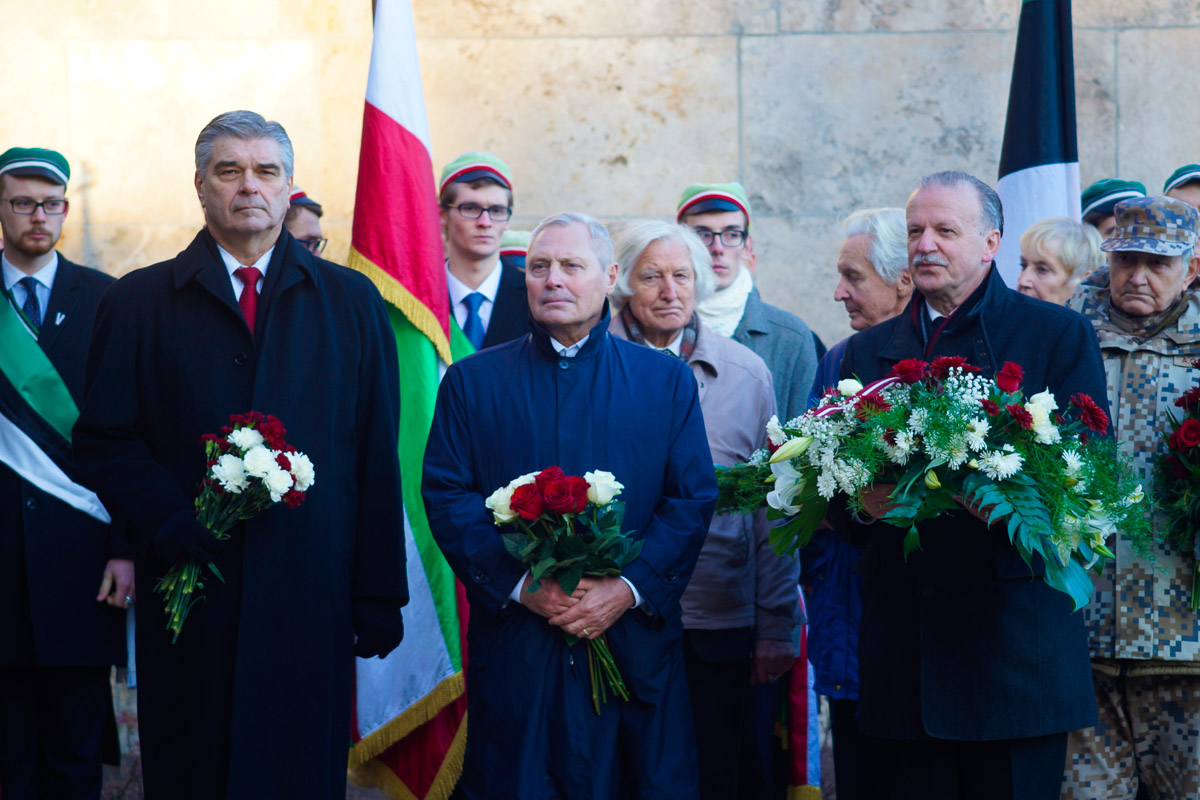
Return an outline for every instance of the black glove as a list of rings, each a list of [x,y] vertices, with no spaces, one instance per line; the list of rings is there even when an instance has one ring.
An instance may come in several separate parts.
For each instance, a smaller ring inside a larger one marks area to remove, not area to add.
[[[203,563],[211,562],[223,549],[224,543],[197,522],[194,513],[191,509],[182,509],[167,519],[154,535],[152,544],[155,551],[162,559],[171,564],[176,564],[190,559]]]
[[[357,641],[354,647],[354,655],[361,658],[384,657],[398,646],[402,640],[404,631],[401,612],[396,601],[381,599],[357,599],[352,601],[352,614]]]

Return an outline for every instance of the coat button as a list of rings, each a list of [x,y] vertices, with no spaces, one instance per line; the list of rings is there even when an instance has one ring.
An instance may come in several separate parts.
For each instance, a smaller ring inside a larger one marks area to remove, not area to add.
[[[36,510],[39,504],[37,498],[31,496],[26,499],[25,504],[26,508],[30,510]]]
[[[559,363],[559,368],[562,370],[567,370],[569,367],[569,359],[562,359]]]
[[[233,361],[236,366],[244,366],[247,362],[247,358],[246,354],[242,353],[237,353],[234,357]]]
[[[673,570],[666,573],[666,577],[668,581],[673,582],[678,580],[678,573]]]
[[[472,571],[472,578],[475,582],[480,583],[485,581],[485,574],[481,569],[477,568]]]

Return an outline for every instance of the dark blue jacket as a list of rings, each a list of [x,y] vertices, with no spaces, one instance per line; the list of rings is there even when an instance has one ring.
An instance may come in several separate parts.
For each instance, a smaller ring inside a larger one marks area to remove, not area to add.
[[[1032,575],[1000,526],[989,528],[964,511],[925,522],[920,529],[922,549],[903,559],[901,530],[883,523],[850,526],[868,541],[860,566],[863,582],[863,608],[860,635],[860,728],[866,735],[912,739],[924,733],[937,738],[975,741],[1031,737],[1083,728],[1096,723],[1096,708],[1082,614],[1073,612],[1070,597],[1045,585],[1039,560]],[[1073,393],[1084,392],[1106,407],[1105,377],[1095,336],[1087,322],[1075,312],[1024,296],[1006,287],[994,266],[980,287],[948,320],[928,323],[923,297],[918,293],[900,315],[855,335],[849,340],[840,374],[866,383],[884,377],[895,363],[908,357],[929,360],[938,356],[963,355],[990,377],[1009,360],[1023,365],[1027,395],[1049,388],[1062,405]]]
[[[467,684],[470,727],[462,785],[467,798],[684,798],[697,796],[695,749],[682,657],[679,601],[707,532],[716,497],[715,479],[694,377],[684,362],[609,335],[606,314],[575,358],[560,358],[543,329],[454,363],[442,381],[424,463],[423,494],[433,535],[465,588],[470,605]],[[641,556],[623,572],[645,597],[645,606],[627,611],[607,633],[613,656],[635,698],[631,703],[611,700],[597,717],[591,706],[584,646],[566,647],[562,631],[508,598],[526,568],[508,554],[483,500],[515,477],[553,465],[577,476],[591,470],[608,470],[624,485],[625,529],[644,541]]]

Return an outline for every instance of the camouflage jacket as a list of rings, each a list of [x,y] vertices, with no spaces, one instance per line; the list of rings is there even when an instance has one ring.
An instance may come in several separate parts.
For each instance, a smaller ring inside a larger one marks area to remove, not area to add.
[[[1196,384],[1200,374],[1190,363],[1200,356],[1200,299],[1190,293],[1180,318],[1145,339],[1123,330],[1113,321],[1108,288],[1082,285],[1068,305],[1093,323],[1103,356],[1112,421],[1121,450],[1131,458],[1148,497],[1154,497],[1155,465],[1167,446],[1162,435],[1171,429],[1175,398]],[[1148,660],[1141,671],[1174,672],[1166,662],[1200,662],[1200,613],[1189,607],[1195,555],[1166,544],[1155,545],[1153,562],[1136,557],[1128,541],[1109,542],[1117,557],[1095,581],[1096,592],[1084,610],[1092,658]]]

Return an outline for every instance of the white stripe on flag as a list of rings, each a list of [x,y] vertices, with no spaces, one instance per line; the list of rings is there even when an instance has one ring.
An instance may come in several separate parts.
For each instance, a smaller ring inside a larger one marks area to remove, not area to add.
[[[21,477],[38,488],[82,512],[104,523],[111,523],[111,517],[96,495],[86,488],[72,481],[42,449],[12,421],[0,413],[0,460]]]
[[[374,25],[374,36],[366,95],[366,101],[390,117],[423,143],[427,151],[431,152],[430,137],[425,108],[411,4],[408,0],[377,0]]]
[[[359,734],[365,738],[394,719],[427,695],[441,682],[455,673],[440,627],[432,594],[408,519],[405,514],[404,525],[407,560],[407,572],[410,600],[403,610],[405,630],[401,644],[385,658],[356,659],[357,673],[357,705]]]
[[[1065,217],[1075,220],[1080,220],[1080,183],[1078,163],[1058,163],[1022,169],[1000,178],[996,188],[1003,204],[1004,216],[1004,235],[995,260],[1001,275],[1008,286],[1015,288],[1020,268],[1020,237],[1032,225],[1049,217]]]

